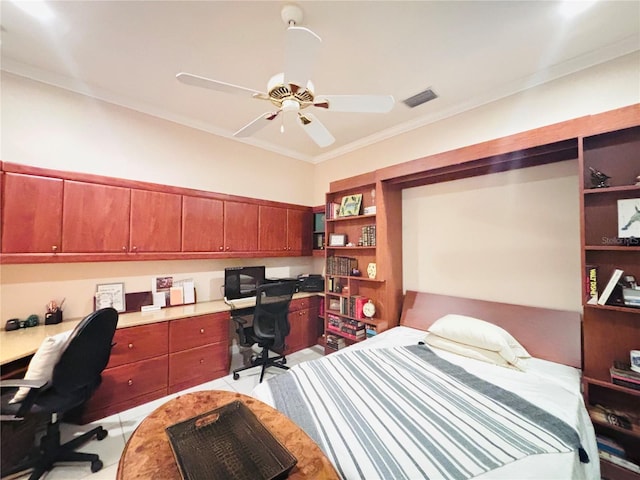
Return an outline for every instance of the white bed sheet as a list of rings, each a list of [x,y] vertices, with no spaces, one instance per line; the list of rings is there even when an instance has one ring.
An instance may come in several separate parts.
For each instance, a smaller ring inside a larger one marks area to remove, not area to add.
[[[446,360],[461,366],[474,375],[515,393],[556,416],[575,428],[590,459],[589,464],[582,464],[575,453],[561,453],[537,455],[531,456],[475,477],[479,479],[540,480],[600,480],[599,460],[594,431],[582,399],[580,371],[571,367],[535,358],[529,359],[526,372],[493,365],[433,348],[436,353]],[[426,336],[424,331],[408,327],[398,326],[333,354],[338,355],[348,350],[367,348],[383,348],[399,346],[414,345]],[[252,395],[262,401],[273,406],[274,401],[266,383],[262,383],[253,390]],[[551,389],[549,384],[554,384],[560,387]]]

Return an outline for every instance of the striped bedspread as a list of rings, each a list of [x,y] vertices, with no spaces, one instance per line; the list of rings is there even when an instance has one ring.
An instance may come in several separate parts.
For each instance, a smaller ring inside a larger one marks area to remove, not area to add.
[[[577,432],[561,420],[515,395],[473,375],[436,355],[425,345],[352,351],[301,364],[288,373],[270,379],[268,384],[276,407],[303,428],[320,446],[343,478],[384,479],[412,479],[423,478],[468,479],[530,455],[576,451],[582,462],[588,462],[587,454],[581,446]]]

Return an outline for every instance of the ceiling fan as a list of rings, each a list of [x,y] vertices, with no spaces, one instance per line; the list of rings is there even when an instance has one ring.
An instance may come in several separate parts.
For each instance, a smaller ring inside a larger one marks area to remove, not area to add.
[[[296,112],[300,125],[310,138],[323,148],[330,145],[336,140],[326,127],[311,113],[302,112],[311,106],[337,112],[386,113],[393,108],[395,101],[391,95],[316,95],[313,84],[309,77],[321,41],[320,37],[307,28],[297,26],[302,20],[302,10],[296,5],[284,5],[281,14],[283,21],[288,25],[286,36],[284,72],[273,75],[267,85],[267,93],[184,72],[179,73],[175,76],[179,81],[188,85],[206,88],[221,92],[240,95],[261,100],[267,100],[277,107],[275,111],[264,113],[234,133],[233,137],[249,137],[269,124],[283,112]]]

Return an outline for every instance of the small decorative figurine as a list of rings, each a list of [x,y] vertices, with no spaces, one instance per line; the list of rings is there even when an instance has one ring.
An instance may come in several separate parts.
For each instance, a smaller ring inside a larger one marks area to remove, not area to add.
[[[591,182],[593,188],[605,188],[609,187],[607,180],[611,177],[602,172],[591,167],[588,168],[591,172]]]

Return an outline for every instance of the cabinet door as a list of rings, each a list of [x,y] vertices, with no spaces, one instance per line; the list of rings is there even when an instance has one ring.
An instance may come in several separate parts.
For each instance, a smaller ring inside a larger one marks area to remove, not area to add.
[[[224,247],[223,220],[223,201],[214,199],[201,197],[182,196],[182,251],[187,252],[212,252],[223,251]]]
[[[312,213],[308,211],[289,209],[287,211],[287,249],[292,251],[299,252],[303,254],[310,254],[312,246]]]
[[[2,239],[2,253],[50,253],[59,251],[61,246],[62,208],[63,181],[60,179],[9,173],[5,173],[4,178],[3,198]]]
[[[260,251],[283,251],[287,250],[287,209],[278,207],[268,206],[263,205],[259,207],[259,247]]]
[[[62,247],[63,252],[128,252],[129,242],[130,190],[127,188],[64,180]]]
[[[244,251],[258,251],[258,205],[240,202],[224,201],[224,223],[225,251],[235,252]]]
[[[130,252],[179,252],[181,248],[181,210],[182,204],[181,195],[167,193],[138,190],[133,189],[131,195]]]

